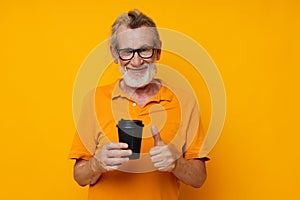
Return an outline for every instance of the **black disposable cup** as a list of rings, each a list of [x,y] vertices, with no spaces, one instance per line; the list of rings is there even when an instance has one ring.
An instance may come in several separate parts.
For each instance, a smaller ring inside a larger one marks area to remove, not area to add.
[[[117,127],[118,129],[119,142],[127,143],[128,145],[128,149],[131,149],[132,151],[132,155],[130,156],[129,157],[130,160],[138,159],[140,156],[140,152],[142,137],[143,125],[142,121],[138,120],[127,120],[121,119],[118,123]]]

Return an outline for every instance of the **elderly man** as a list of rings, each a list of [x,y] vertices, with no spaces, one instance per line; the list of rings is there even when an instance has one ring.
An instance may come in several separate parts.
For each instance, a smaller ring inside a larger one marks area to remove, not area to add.
[[[154,78],[156,71],[156,61],[160,59],[161,51],[161,42],[154,21],[136,9],[120,16],[112,26],[111,44],[110,48],[114,62],[120,66],[123,77],[115,83],[97,88],[90,96],[93,101],[86,100],[79,122],[79,127],[74,140],[70,155],[70,159],[77,159],[74,168],[74,177],[77,183],[82,186],[89,185],[89,199],[117,200],[136,199],[157,200],[161,199],[170,200],[178,199],[178,194],[180,182],[196,187],[201,187],[206,177],[205,158],[200,158],[199,153],[203,138],[200,126],[199,111],[195,99],[186,93],[176,94],[160,80]],[[121,118],[126,118],[143,121],[145,126],[142,140],[141,153],[147,154],[153,170],[134,173],[122,170],[122,166],[129,164],[133,167],[145,161],[143,159],[132,161],[127,158],[133,153],[128,148],[128,144],[119,142],[116,124]],[[183,146],[177,147],[171,143],[177,135],[181,135],[179,142]]]

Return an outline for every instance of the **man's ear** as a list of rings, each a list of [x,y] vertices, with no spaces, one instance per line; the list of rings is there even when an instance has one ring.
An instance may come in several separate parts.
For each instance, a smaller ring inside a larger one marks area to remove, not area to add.
[[[110,51],[113,58],[114,63],[117,64],[118,64],[118,56],[116,51],[110,44]]]
[[[159,60],[161,55],[161,51],[162,43],[160,40],[159,45],[157,48],[156,53],[156,60]]]

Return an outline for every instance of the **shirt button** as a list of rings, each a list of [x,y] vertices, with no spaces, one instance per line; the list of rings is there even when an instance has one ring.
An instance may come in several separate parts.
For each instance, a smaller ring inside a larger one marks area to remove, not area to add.
[[[132,106],[135,107],[136,105],[136,103],[132,103]]]

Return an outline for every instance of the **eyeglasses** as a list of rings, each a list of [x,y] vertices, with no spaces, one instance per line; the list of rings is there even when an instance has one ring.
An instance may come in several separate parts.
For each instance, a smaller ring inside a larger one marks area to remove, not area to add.
[[[152,57],[154,53],[155,48],[147,46],[148,47],[145,47],[138,49],[124,48],[126,49],[117,49],[118,54],[120,59],[124,61],[126,61],[131,60],[134,56],[137,51],[138,56],[144,59],[148,59]]]

